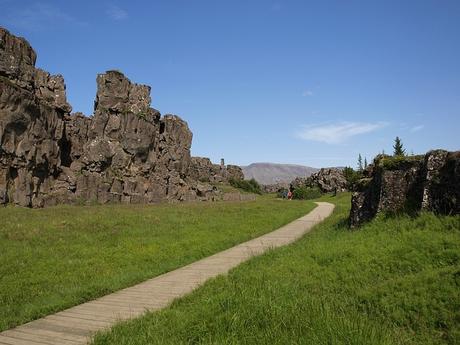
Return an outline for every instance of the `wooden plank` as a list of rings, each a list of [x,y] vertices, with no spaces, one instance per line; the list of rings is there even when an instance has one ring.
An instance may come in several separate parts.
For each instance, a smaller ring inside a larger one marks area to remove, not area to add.
[[[22,339],[14,338],[0,334],[0,342],[4,343],[2,344],[15,345],[49,345],[49,344],[37,341],[33,341]]]
[[[109,317],[104,315],[96,315],[92,313],[88,313],[86,314],[83,312],[76,312],[72,311],[72,312],[68,311],[64,311],[57,314],[55,315],[61,315],[79,318],[86,320],[104,321],[112,323],[112,324],[117,321],[117,318],[113,317]]]
[[[27,324],[20,327],[24,328],[35,329],[40,329],[59,332],[69,334],[86,337],[91,334],[91,331],[87,330],[83,330],[78,328],[72,327],[68,327],[51,323],[44,321],[44,319],[40,319]]]
[[[98,320],[87,320],[70,316],[60,315],[50,315],[45,318],[45,320],[59,321],[60,322],[72,324],[77,325],[81,325],[83,328],[85,325],[101,327],[106,327],[111,325],[112,323],[110,322]]]
[[[21,332],[17,330],[9,330],[11,331],[6,331],[2,334],[9,337],[31,341],[40,341],[47,344],[55,344],[56,342],[56,338],[49,335],[45,336],[40,334],[32,334]],[[75,345],[79,343],[74,341],[63,339],[59,339],[59,344],[66,345]]]
[[[61,340],[72,340],[77,343],[82,343],[80,342],[85,341],[86,337],[82,336],[73,335],[73,334],[59,332],[42,329],[33,329],[21,327],[17,328],[13,330],[16,331],[23,333],[34,335],[39,335],[50,336],[60,341]]]

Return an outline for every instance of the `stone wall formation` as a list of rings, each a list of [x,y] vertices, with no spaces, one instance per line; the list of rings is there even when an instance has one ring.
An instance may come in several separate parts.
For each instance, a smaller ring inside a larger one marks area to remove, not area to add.
[[[357,188],[353,193],[349,220],[351,227],[356,227],[372,219],[380,212],[391,213],[429,211],[446,215],[460,214],[460,151],[450,152],[443,150],[432,150],[423,155],[398,157],[380,155],[375,158],[373,163],[364,172],[365,177],[359,181]]]
[[[208,158],[192,157],[190,153],[192,134],[186,122],[176,115],[163,115],[151,107],[150,86],[134,84],[119,71],[108,71],[97,76],[97,91],[93,115],[89,118],[80,113],[71,113],[72,109],[66,98],[66,91],[63,76],[54,75],[35,67],[36,53],[25,39],[14,36],[5,29],[0,29],[0,204],[12,204],[30,207],[40,207],[64,203],[99,202],[150,203],[168,200],[207,200],[217,198],[219,193],[209,182],[222,182],[231,178],[242,179],[243,175],[240,167],[229,165],[214,165]]]

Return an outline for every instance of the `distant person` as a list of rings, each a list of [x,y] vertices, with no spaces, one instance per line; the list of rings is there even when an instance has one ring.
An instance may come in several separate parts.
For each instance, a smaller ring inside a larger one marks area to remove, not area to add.
[[[282,195],[283,199],[286,199],[288,196],[288,190],[283,190]]]
[[[293,193],[292,195],[292,193],[289,189],[287,196],[288,200],[292,200]]]

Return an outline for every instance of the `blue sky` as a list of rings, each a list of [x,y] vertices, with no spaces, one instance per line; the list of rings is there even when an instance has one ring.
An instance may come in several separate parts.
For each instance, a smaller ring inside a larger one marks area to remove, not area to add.
[[[199,1],[58,1],[0,0],[0,24],[15,34],[26,37],[38,53],[37,66],[56,74],[62,74],[66,81],[68,98],[75,110],[91,116],[96,89],[95,75],[110,69],[121,69],[132,81],[152,86],[152,106],[161,112],[177,114],[187,121],[194,135],[191,154],[210,157],[215,163],[223,156],[228,163],[244,165],[253,162],[297,163],[317,167],[355,165],[359,153],[370,159],[383,150],[391,152],[394,137],[400,136],[408,152],[421,153],[434,148],[460,150],[460,0],[336,1]]]

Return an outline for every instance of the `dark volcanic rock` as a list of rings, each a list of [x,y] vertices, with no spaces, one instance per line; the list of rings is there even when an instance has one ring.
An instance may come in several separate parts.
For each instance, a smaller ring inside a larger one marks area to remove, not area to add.
[[[402,211],[412,211],[426,210],[444,214],[460,214],[460,152],[449,152],[442,150],[435,150],[429,152],[424,156],[393,157],[381,155],[377,157],[366,173],[367,177],[358,182],[357,189],[352,196],[352,204],[349,221],[353,228],[373,218],[379,211],[395,213]]]
[[[24,206],[42,206],[44,196],[51,192],[53,187],[49,177],[53,178],[59,175],[61,163],[61,145],[64,133],[64,114],[71,109],[65,98],[65,87],[61,76],[51,76],[47,73],[34,67],[36,54],[25,40],[12,36],[5,30],[0,28],[0,176],[0,203],[12,202]]]
[[[339,192],[343,192],[347,190],[347,181],[344,175],[342,170],[335,168],[323,168],[317,172],[308,177],[304,178],[297,178],[291,182],[291,187],[294,188],[300,187],[302,186],[314,188],[318,188],[324,193]]]
[[[13,83],[29,91],[33,91],[36,70],[34,66],[36,61],[36,53],[25,39],[16,37],[12,35],[6,30],[0,27],[0,75],[5,77]]]
[[[211,163],[195,164],[199,159],[191,159],[190,152],[192,134],[186,122],[174,115],[161,116],[158,111],[150,107],[150,87],[133,83],[119,71],[109,71],[97,76],[97,92],[93,117],[87,117],[80,113],[70,114],[72,107],[67,103],[63,76],[53,76],[35,67],[36,54],[26,40],[14,36],[4,29],[0,29],[0,204],[12,203],[17,205],[39,207],[61,203],[86,202],[111,202],[146,203],[167,200],[185,200],[208,199],[216,193],[212,188],[198,184],[198,179],[203,178],[226,180],[230,177],[242,178],[241,169],[231,166],[215,168]]]

